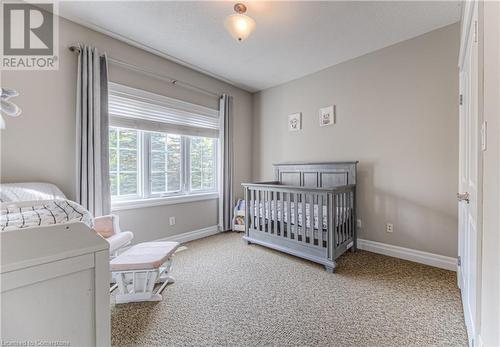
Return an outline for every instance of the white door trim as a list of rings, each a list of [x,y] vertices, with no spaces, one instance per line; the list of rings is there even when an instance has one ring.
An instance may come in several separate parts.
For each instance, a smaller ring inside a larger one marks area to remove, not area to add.
[[[461,24],[461,31],[460,46],[458,66],[461,71],[465,58],[465,54],[467,50],[467,43],[469,38],[469,34],[474,31],[470,30],[473,24],[472,16],[473,18],[473,12],[472,10],[476,4],[476,0],[472,0],[468,1],[465,1],[463,7],[462,19]]]
[[[482,102],[482,84],[481,73],[482,69],[481,36],[479,22],[482,3],[475,1],[465,2],[462,20],[461,43],[459,59],[460,81],[460,93],[464,104],[460,106],[460,160],[458,193],[470,192],[470,203],[463,201],[459,203],[459,255],[461,259],[461,265],[457,271],[464,309],[464,316],[470,345],[474,344],[480,331],[481,321],[480,309],[481,305],[482,211],[482,169],[481,128],[483,121],[481,102]]]

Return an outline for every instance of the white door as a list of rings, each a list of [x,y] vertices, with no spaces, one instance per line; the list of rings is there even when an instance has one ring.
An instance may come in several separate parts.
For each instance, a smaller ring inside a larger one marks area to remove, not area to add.
[[[465,44],[465,54],[460,70],[460,128],[459,143],[460,147],[459,162],[459,187],[458,200],[459,222],[459,257],[460,265],[458,269],[458,282],[461,291],[464,313],[469,339],[469,344],[473,346],[473,340],[478,330],[478,318],[477,313],[479,292],[478,288],[480,271],[480,216],[479,212],[480,194],[479,186],[480,170],[480,141],[478,98],[478,54],[477,31],[477,3],[472,6],[471,23]]]

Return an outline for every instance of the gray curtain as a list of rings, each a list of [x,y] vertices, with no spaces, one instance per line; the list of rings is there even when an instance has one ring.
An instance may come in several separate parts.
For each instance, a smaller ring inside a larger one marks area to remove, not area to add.
[[[231,230],[232,226],[233,208],[234,203],[233,188],[233,136],[232,113],[232,98],[224,93],[220,100],[220,108],[219,108],[221,124],[221,151],[222,167],[220,187],[219,208],[219,227],[220,231],[224,231]]]
[[[76,196],[77,202],[86,208],[96,217],[110,213],[110,203],[108,131],[109,120],[108,113],[108,86],[107,57],[99,53],[96,48],[81,44],[78,59],[77,95],[76,125],[77,129],[77,189]]]

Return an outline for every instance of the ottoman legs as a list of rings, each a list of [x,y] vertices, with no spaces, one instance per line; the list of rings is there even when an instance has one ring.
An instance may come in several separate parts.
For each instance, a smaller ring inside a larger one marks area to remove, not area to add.
[[[169,283],[174,283],[174,279],[170,276],[171,266],[171,261],[169,261],[161,267],[157,269],[134,270],[126,271],[116,271],[112,273],[116,281],[116,285],[111,288],[118,288],[118,292],[116,295],[116,304],[143,301],[160,301],[163,299],[161,293]],[[163,283],[158,290],[154,291],[154,288],[157,283]]]

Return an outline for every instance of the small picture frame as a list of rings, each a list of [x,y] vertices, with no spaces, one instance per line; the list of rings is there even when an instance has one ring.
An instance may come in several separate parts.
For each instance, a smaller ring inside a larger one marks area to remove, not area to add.
[[[320,109],[319,112],[319,120],[320,126],[326,126],[330,125],[335,124],[335,104],[331,106],[325,107]]]
[[[302,129],[302,117],[301,113],[295,113],[288,116],[288,130],[291,131],[298,131]]]

